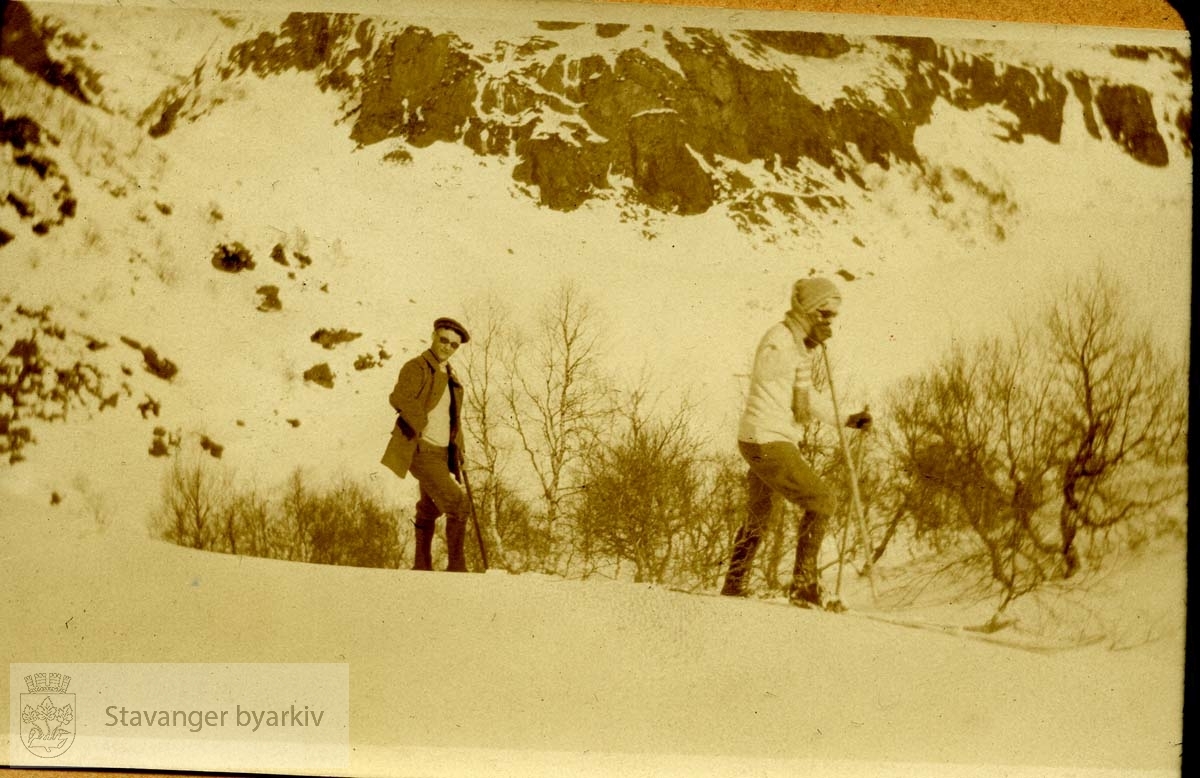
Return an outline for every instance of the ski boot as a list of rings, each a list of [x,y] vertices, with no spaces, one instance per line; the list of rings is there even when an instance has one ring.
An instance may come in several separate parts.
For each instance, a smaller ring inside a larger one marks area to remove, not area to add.
[[[432,543],[435,532],[435,525],[431,522],[414,522],[415,538],[414,561],[412,569],[416,571],[432,571]]]
[[[753,562],[761,537],[758,533],[751,530],[746,527],[741,527],[737,533],[730,563],[721,593],[722,596],[747,597],[745,582]]]
[[[847,608],[840,598],[825,591],[819,583],[812,581],[794,580],[788,591],[788,599],[791,604],[803,608],[823,610],[836,613],[846,612]]]

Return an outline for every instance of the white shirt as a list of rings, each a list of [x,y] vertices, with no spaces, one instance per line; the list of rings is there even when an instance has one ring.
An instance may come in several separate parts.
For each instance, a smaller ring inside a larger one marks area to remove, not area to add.
[[[451,388],[448,384],[437,403],[428,413],[427,424],[421,438],[434,446],[448,447],[450,443],[450,414]]]
[[[802,437],[804,423],[815,420],[833,424],[832,412],[824,407],[821,396],[813,389],[814,357],[781,321],[766,331],[756,350],[746,404],[739,423],[738,440],[753,443],[787,442],[795,445]]]

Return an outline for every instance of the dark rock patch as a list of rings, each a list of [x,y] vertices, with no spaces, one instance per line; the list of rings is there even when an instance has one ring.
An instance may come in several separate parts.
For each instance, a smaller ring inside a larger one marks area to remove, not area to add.
[[[388,162],[392,162],[398,164],[407,164],[413,161],[412,154],[403,148],[399,148],[391,151],[384,155],[383,160]]]
[[[90,102],[85,94],[77,76],[62,63],[51,58],[44,42],[47,33],[41,29],[26,5],[20,2],[6,2],[0,11],[0,51],[20,67],[55,88],[86,104]]]
[[[222,457],[224,446],[216,443],[207,436],[202,436],[200,442],[201,448],[209,453],[214,458],[219,459]]]
[[[123,336],[120,338],[125,344],[142,353],[145,369],[152,374],[164,380],[169,381],[178,373],[178,366],[170,360],[159,356],[154,348],[149,346],[144,346],[136,340]]]
[[[34,421],[52,422],[65,420],[73,408],[94,406],[100,411],[115,406],[117,394],[106,391],[103,374],[96,366],[84,363],[74,356],[60,357],[54,349],[42,349],[42,339],[64,340],[67,332],[50,321],[48,308],[32,311],[19,306],[17,313],[35,321],[35,327],[28,337],[16,338],[0,361],[0,452],[11,464],[24,460],[23,448],[36,442],[33,432]]]
[[[257,306],[257,310],[264,312],[268,312],[281,310],[283,306],[279,296],[279,287],[272,285],[258,287],[255,292],[263,297]]]
[[[161,405],[159,401],[147,395],[145,400],[137,406],[141,414],[143,419],[147,419],[151,416],[158,417],[161,411]]]
[[[606,23],[600,23],[596,25],[596,35],[601,38],[607,39],[616,37],[626,31],[630,26],[626,24]]]
[[[327,363],[321,363],[310,368],[304,372],[303,377],[305,381],[310,382],[329,389],[334,388],[334,375],[331,369]]]
[[[151,444],[148,453],[154,457],[166,457],[171,455],[180,448],[181,442],[181,435],[177,433],[169,433],[164,427],[154,427]]]
[[[751,42],[774,49],[781,53],[828,59],[839,57],[852,49],[850,42],[842,35],[825,33],[798,31],[750,30],[741,33]]]
[[[475,113],[474,105],[478,94],[477,81],[484,67],[466,52],[457,38],[447,34],[435,35],[425,28],[409,27],[380,46],[365,65],[361,106],[350,137],[359,144],[367,146],[390,137],[404,137],[414,146],[422,149],[437,141],[456,142],[466,119]]]
[[[315,332],[310,338],[312,342],[320,344],[325,349],[330,350],[343,343],[351,342],[361,337],[362,333],[352,332],[344,329],[330,330],[322,328]]]
[[[1103,84],[1096,90],[1095,103],[1099,111],[1101,120],[1112,138],[1133,157],[1144,164],[1160,167],[1169,164],[1168,148],[1159,131],[1150,95],[1143,87],[1128,84],[1122,85]]]
[[[235,242],[231,244],[222,244],[217,246],[212,256],[212,265],[217,269],[225,272],[236,273],[245,270],[253,270],[255,266],[252,252],[239,242]]]

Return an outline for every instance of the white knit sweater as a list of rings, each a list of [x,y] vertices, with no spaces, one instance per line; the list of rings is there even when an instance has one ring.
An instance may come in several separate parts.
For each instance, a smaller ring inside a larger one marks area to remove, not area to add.
[[[747,400],[739,425],[738,440],[759,444],[778,442],[797,443],[802,435],[802,424],[813,419],[833,425],[834,420],[822,397],[813,388],[813,358],[811,353],[784,323],[780,322],[766,331],[756,351]]]

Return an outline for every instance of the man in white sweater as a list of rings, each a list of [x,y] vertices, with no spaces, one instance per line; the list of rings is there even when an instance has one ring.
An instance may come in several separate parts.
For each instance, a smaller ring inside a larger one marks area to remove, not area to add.
[[[744,597],[746,580],[777,494],[801,507],[804,512],[799,525],[793,577],[788,598],[798,606],[835,607],[820,586],[818,556],[829,518],[835,507],[834,495],[809,463],[805,462],[798,447],[804,424],[814,419],[827,424],[838,423],[813,396],[813,351],[832,335],[831,323],[841,304],[841,294],[832,281],[819,277],[802,279],[794,283],[790,307],[783,320],[766,331],[756,351],[746,405],[739,424],[739,450],[748,464],[748,518],[737,534],[722,594]],[[848,417],[846,425],[864,430],[872,421],[866,411]]]

